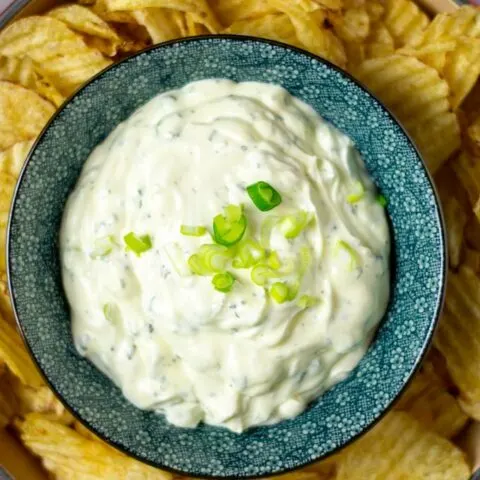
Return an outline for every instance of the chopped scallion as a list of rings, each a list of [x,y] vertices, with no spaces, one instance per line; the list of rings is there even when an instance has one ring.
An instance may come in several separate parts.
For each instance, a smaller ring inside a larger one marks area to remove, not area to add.
[[[214,218],[213,223],[214,238],[215,242],[228,247],[236,244],[241,240],[245,232],[247,224],[247,219],[242,210],[241,206],[229,205],[224,210],[224,215],[218,215]]]
[[[250,273],[251,278],[252,282],[259,286],[265,286],[268,280],[268,279],[277,277],[278,275],[269,267],[261,264],[253,267]]]
[[[360,263],[360,258],[358,252],[347,242],[343,240],[339,240],[337,243],[337,251],[341,250],[345,252],[350,258],[350,269],[352,270],[356,268]]]
[[[378,203],[383,207],[385,208],[387,206],[388,202],[385,196],[381,194],[378,194],[376,198],[377,203]]]
[[[271,286],[270,291],[270,295],[276,303],[283,303],[288,300],[289,294],[289,290],[288,286],[284,283],[280,282],[276,282]]]
[[[221,245],[207,244],[200,247],[197,253],[191,256],[188,261],[188,264],[193,273],[200,275],[211,275],[217,272],[223,271],[228,261],[232,257],[232,252],[227,248]]]
[[[256,183],[248,186],[246,189],[249,196],[257,208],[262,211],[268,211],[274,208],[280,204],[282,200],[281,196],[278,191],[274,189],[271,185],[264,181],[260,181]]]
[[[126,250],[129,250],[133,252],[138,256],[152,248],[152,244],[151,239],[149,235],[145,235],[139,236],[132,232],[131,232],[124,236],[124,241],[126,245]]]
[[[116,304],[112,303],[105,303],[103,307],[103,311],[105,318],[109,321],[113,323],[119,320],[120,314],[119,310]]]
[[[95,240],[94,244],[94,248],[90,255],[92,259],[93,258],[98,258],[108,256],[112,251],[115,245],[116,245],[114,237],[111,235],[109,235]]]
[[[312,307],[316,305],[320,302],[319,298],[314,296],[303,294],[305,295],[301,295],[297,302],[297,304],[300,308],[304,309]]]
[[[360,181],[356,181],[358,182],[355,182],[355,191],[347,196],[347,201],[351,204],[357,203],[358,202],[364,197],[365,193],[365,189],[363,185]]]
[[[283,217],[280,222],[280,227],[282,232],[287,239],[291,239],[297,237],[309,224],[314,218],[314,216],[312,213],[304,211],[298,211],[297,213]]]
[[[249,268],[255,265],[261,261],[265,258],[265,249],[259,244],[255,240],[249,239],[239,245],[236,257],[233,259],[232,266],[235,268]]]
[[[215,275],[212,279],[212,283],[215,289],[223,293],[228,293],[232,288],[235,281],[234,277],[231,273],[227,272],[222,272],[224,273],[219,273]]]
[[[207,231],[206,227],[202,226],[197,226],[181,225],[180,230],[181,234],[187,236],[197,236],[195,237],[203,236]]]

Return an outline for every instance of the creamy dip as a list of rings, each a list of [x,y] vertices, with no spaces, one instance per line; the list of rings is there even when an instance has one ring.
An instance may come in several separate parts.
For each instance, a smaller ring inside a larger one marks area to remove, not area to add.
[[[137,406],[164,414],[170,423],[188,428],[203,422],[239,432],[256,425],[271,424],[300,414],[312,400],[347,376],[365,354],[374,331],[386,309],[389,293],[389,234],[385,212],[359,154],[349,138],[327,123],[311,108],[278,86],[253,82],[237,83],[225,80],[204,80],[158,95],[122,123],[92,153],[66,206],[61,231],[61,255],[64,287],[70,304],[75,347],[118,385],[127,399]],[[242,205],[248,221],[246,234],[277,255],[286,272],[280,280],[300,279],[295,299],[279,303],[273,300],[267,287],[251,282],[251,269],[226,267],[236,280],[230,292],[221,292],[212,287],[212,276],[193,274],[187,260],[205,244],[212,244],[212,220],[228,204]],[[282,197],[281,204],[266,213],[259,210],[246,193],[246,187],[259,181],[268,182]],[[308,212],[313,220],[295,238],[286,238],[277,221],[299,211]],[[125,234],[148,235],[152,246],[139,256],[125,246]],[[181,225],[205,226],[209,233],[197,237],[180,234]],[[304,295],[317,299],[309,306],[297,301]],[[306,263],[300,252],[311,252]]]

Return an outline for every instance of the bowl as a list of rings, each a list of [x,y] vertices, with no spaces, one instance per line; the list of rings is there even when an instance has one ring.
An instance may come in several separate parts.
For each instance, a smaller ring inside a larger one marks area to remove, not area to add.
[[[416,370],[429,345],[443,301],[446,263],[444,228],[438,200],[430,177],[412,141],[392,115],[376,98],[347,74],[326,61],[298,49],[274,42],[239,36],[194,37],[170,42],[148,49],[105,70],[74,94],[47,125],[34,147],[21,174],[11,213],[8,234],[8,266],[11,295],[18,322],[31,355],[50,385],[71,412],[100,437],[129,455],[160,468],[199,477],[240,478],[266,476],[292,470],[336,452],[370,428],[392,405]],[[191,81],[214,77],[242,81],[252,80],[280,84],[291,93],[312,106],[318,113],[354,140],[373,179],[387,198],[393,245],[392,257],[391,294],[388,310],[366,355],[348,378],[321,396],[300,416],[275,425],[254,428],[241,435],[205,424],[190,430],[169,425],[163,416],[138,409],[127,401],[109,379],[76,353],[71,336],[69,310],[62,288],[58,247],[58,232],[66,200],[77,180],[83,165],[93,148],[136,109],[158,93],[179,87]]]

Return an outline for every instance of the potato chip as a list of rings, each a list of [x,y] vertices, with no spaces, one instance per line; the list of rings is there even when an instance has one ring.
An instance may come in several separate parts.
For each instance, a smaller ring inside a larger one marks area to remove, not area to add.
[[[366,9],[364,8],[353,8],[345,11],[343,15],[331,17],[333,21],[332,21],[336,35],[345,42],[363,42],[368,36],[370,32],[370,18]]]
[[[12,308],[9,295],[8,284],[6,272],[0,273],[0,318],[3,317],[5,321],[9,322],[11,325],[15,325],[15,319]]]
[[[73,426],[74,428],[79,434],[88,439],[100,442],[102,442],[102,440],[100,439],[92,432],[80,422],[78,421],[74,421]]]
[[[15,179],[17,179],[34,142],[31,140],[23,142],[15,144],[8,149],[0,153],[0,171],[12,176]]]
[[[139,24],[145,27],[151,39],[153,44],[181,37],[181,33],[177,25],[172,18],[172,10],[161,8],[147,8],[145,9],[137,10],[132,12],[132,15]]]
[[[35,92],[42,97],[48,100],[58,107],[64,102],[65,98],[55,87],[53,83],[37,64],[27,57],[18,58],[14,57],[8,57],[0,56],[0,80],[11,82],[24,87]]]
[[[186,19],[187,31],[188,36],[204,35],[210,33],[201,22],[197,14],[189,12],[185,14]]]
[[[109,56],[115,56],[122,41],[118,35],[112,27],[93,11],[80,5],[72,4],[57,7],[49,11],[47,15],[61,21],[73,30],[82,34],[89,45],[97,45],[101,51]]]
[[[468,404],[475,404],[480,402],[480,358],[480,279],[473,270],[467,267],[461,266],[458,273],[450,273],[448,280],[448,286],[446,300],[446,307],[434,340],[435,345],[445,357],[450,375],[460,391],[462,400]]]
[[[465,247],[463,255],[462,264],[469,268],[477,274],[480,274],[480,251],[469,247]]]
[[[463,412],[454,396],[450,394],[441,379],[427,370],[422,369],[415,377],[396,405],[396,409],[405,411],[427,428],[446,438],[452,438],[466,425],[468,418]]]
[[[0,320],[0,360],[3,360],[11,371],[17,377],[25,384],[35,387],[45,384],[42,379],[25,348],[19,334],[13,326],[1,319]]]
[[[296,36],[295,30],[288,16],[284,14],[274,14],[261,17],[244,20],[236,22],[223,32],[223,33],[245,35],[252,35],[264,38],[275,40],[297,46],[301,47],[302,45]]]
[[[365,50],[365,58],[377,58],[392,55],[395,49],[394,44],[394,40],[390,33],[384,24],[380,23],[372,26],[370,34],[366,41]]]
[[[472,154],[480,158],[480,114],[468,128],[467,133],[467,147]]]
[[[209,3],[215,14],[223,26],[227,27],[236,22],[250,18],[260,17],[271,13],[275,13],[276,9],[270,6],[267,0],[210,0]]]
[[[370,0],[365,3],[365,7],[370,20],[370,24],[373,25],[379,23],[381,23],[385,13],[385,5],[383,0]]]
[[[0,149],[4,150],[10,147],[16,143],[32,139],[39,134],[55,110],[52,104],[39,96],[38,94],[23,87],[4,81],[0,81]]]
[[[467,192],[470,203],[472,207],[475,205],[480,197],[480,161],[467,153],[468,152],[461,152],[451,163],[453,169],[457,177]]]
[[[9,424],[14,415],[17,414],[17,402],[15,396],[10,387],[8,377],[8,373],[0,372],[0,430]]]
[[[138,10],[146,8],[169,8],[180,11],[193,13],[198,16],[198,22],[204,25],[210,33],[217,33],[221,31],[222,27],[206,0],[105,0],[108,9],[113,11],[117,10],[126,11]]]
[[[400,480],[467,480],[470,472],[463,453],[449,441],[426,429],[406,413],[394,411],[390,413],[375,427],[351,446],[341,455],[339,460],[337,480]]]
[[[45,468],[54,474],[57,479],[80,480],[114,479],[129,478],[139,480],[170,480],[172,475],[141,463],[124,455],[105,444],[85,438],[74,430],[41,414],[33,413],[26,416],[25,421],[17,423],[21,438],[27,447],[35,454],[41,457]]]
[[[457,108],[462,102],[476,83],[480,75],[480,38],[476,39],[466,37],[462,37],[457,40],[456,48],[447,55],[446,63],[443,72],[443,76],[450,86],[451,94],[451,103],[453,108]],[[479,25],[480,23],[480,15],[479,17]]]
[[[385,16],[384,21],[386,26],[394,38],[396,46],[400,47],[406,44],[412,44],[420,39],[423,32],[430,22],[427,15],[422,11],[414,1],[408,0],[386,0],[385,8]]]
[[[412,136],[424,158],[431,172],[435,172],[442,164],[460,145],[460,129],[457,117],[451,110],[449,100],[449,89],[445,80],[441,79],[437,71],[415,58],[398,55],[389,56],[367,60],[354,69],[356,76],[370,88],[398,117]]]
[[[135,20],[129,12],[117,11],[110,11],[106,3],[106,0],[79,0],[79,4],[87,5],[92,11],[106,22],[109,23],[111,22],[119,24],[135,24]]]
[[[288,0],[268,0],[270,5],[285,13],[290,19],[295,30],[298,39],[306,50],[323,57],[335,64],[342,66],[346,66],[346,54],[342,43],[333,32],[317,24],[313,16]]]
[[[111,60],[107,59],[98,51],[88,47],[80,35],[72,31],[62,22],[54,18],[43,16],[34,16],[21,19],[11,24],[0,33],[0,54],[11,57],[27,56],[42,66],[42,70],[48,75],[58,90],[65,95],[72,93],[75,89],[101,70],[111,64]]]
[[[454,268],[458,267],[460,263],[460,259],[463,243],[465,226],[466,226],[468,218],[464,208],[454,196],[449,196],[443,199],[442,200],[443,209],[447,228],[448,248],[450,266]]]

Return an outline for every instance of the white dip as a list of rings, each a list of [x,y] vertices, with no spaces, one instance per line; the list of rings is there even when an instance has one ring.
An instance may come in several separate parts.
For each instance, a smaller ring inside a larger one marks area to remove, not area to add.
[[[89,359],[121,388],[124,394],[135,406],[165,414],[168,421],[178,426],[195,427],[201,421],[240,432],[252,426],[273,423],[300,414],[311,400],[347,376],[365,353],[377,325],[385,312],[389,294],[389,233],[384,209],[352,140],[324,121],[314,110],[278,86],[258,83],[235,83],[225,80],[204,80],[155,97],[114,130],[92,153],[66,206],[61,232],[61,255],[64,285],[71,308],[73,336],[78,352]],[[217,291],[212,284],[212,275],[193,275],[187,260],[205,244],[212,244],[212,220],[228,205],[242,205],[248,223],[243,241],[254,238],[268,252],[276,252],[279,261],[262,287],[251,280],[252,268],[234,268],[230,262],[220,270],[230,272],[236,280],[228,293]],[[260,180],[268,183],[283,197],[280,205],[267,212],[260,211],[244,189]],[[285,238],[285,218],[303,211],[313,218],[294,238]],[[126,248],[124,235],[150,236],[151,248],[139,255]],[[293,291],[292,298],[278,304],[268,290],[278,281]],[[181,225],[207,227],[205,236],[187,236],[180,233]],[[305,306],[305,294],[312,300]]]

